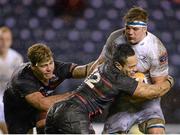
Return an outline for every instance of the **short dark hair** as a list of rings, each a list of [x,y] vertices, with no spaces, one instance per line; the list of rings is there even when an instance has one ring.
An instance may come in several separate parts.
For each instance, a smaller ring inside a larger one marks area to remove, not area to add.
[[[113,63],[116,62],[118,62],[123,66],[126,64],[128,56],[129,57],[135,55],[135,53],[131,46],[128,44],[121,44],[117,45],[117,46],[113,55]]]

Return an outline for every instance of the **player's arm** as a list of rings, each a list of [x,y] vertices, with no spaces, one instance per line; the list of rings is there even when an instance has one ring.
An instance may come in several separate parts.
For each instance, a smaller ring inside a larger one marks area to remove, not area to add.
[[[134,97],[144,98],[149,99],[151,99],[163,96],[166,92],[167,93],[174,84],[174,79],[172,77],[168,76],[168,78],[164,81],[154,84],[147,84],[140,82],[138,82],[138,85],[133,94]]]
[[[88,75],[93,72],[95,68],[96,68],[103,63],[104,63],[105,59],[105,54],[107,57],[107,55],[111,57],[112,57],[113,53],[114,45],[117,44],[113,41],[117,38],[115,37],[118,37],[121,32],[119,31],[123,31],[121,30],[123,29],[112,32],[106,41],[106,42],[98,58],[93,64],[90,68],[88,72]]]
[[[28,94],[25,98],[28,103],[34,107],[39,110],[39,117],[36,123],[36,127],[39,128],[43,127],[45,126],[45,122],[46,114],[48,110],[55,102],[60,101],[66,100],[68,97],[72,96],[73,93],[72,92],[68,92],[63,94],[46,97],[44,96],[39,92],[35,92],[31,94]]]
[[[94,63],[94,62],[95,61],[91,62],[85,65],[77,66],[72,70],[72,77],[75,78],[85,78],[87,75],[90,68]]]
[[[62,94],[50,96],[48,97],[43,96],[40,92],[35,92],[30,94],[29,94],[25,96],[26,101],[30,104],[37,109],[41,111],[48,111],[48,110],[55,102],[60,101],[66,100],[67,98],[73,95],[73,92],[67,92]]]
[[[166,80],[168,76],[161,76],[157,77],[151,77],[152,83],[155,84],[160,83],[166,81]]]
[[[110,57],[111,60],[113,53],[114,50],[113,50],[115,46],[116,42],[115,44],[115,39],[120,35],[123,33],[121,32],[125,30],[123,29],[119,29],[119,30],[112,32],[107,39],[105,44],[98,58],[93,64],[90,68],[88,72],[88,75],[92,73],[94,70],[96,68],[103,63],[104,63],[105,59],[105,56],[108,57],[106,56]]]
[[[87,73],[88,76],[91,72],[92,74],[92,71],[104,62],[104,55],[102,51],[98,58],[90,67]]]
[[[157,51],[156,55],[151,55],[152,57],[151,56],[152,61],[153,61],[155,62],[151,64],[150,73],[151,78],[151,82],[154,84],[156,84],[166,81],[166,80],[168,77],[168,54],[166,49],[160,40],[157,40],[157,48],[158,46],[157,50],[154,51]]]

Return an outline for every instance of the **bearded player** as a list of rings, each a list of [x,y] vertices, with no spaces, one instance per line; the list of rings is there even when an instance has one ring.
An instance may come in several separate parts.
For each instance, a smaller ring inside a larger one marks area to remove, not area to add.
[[[111,61],[113,52],[116,45],[122,43],[129,43],[134,50],[138,59],[137,70],[143,72],[147,76],[149,83],[153,83],[157,84],[166,80],[168,73],[168,59],[167,52],[164,46],[161,42],[156,36],[151,33],[147,31],[148,20],[148,16],[147,12],[143,9],[139,7],[135,7],[130,9],[124,17],[125,23],[125,28],[114,31],[108,38],[101,54],[97,61],[94,63],[94,67],[101,63],[105,61]],[[125,92],[124,94],[121,93],[110,109],[109,117],[104,127],[104,133],[127,133],[132,126],[137,123],[140,129],[144,133],[149,133],[160,134],[165,133],[165,125],[164,127],[165,122],[163,114],[161,109],[160,102],[160,97],[152,100],[136,100],[127,96]]]

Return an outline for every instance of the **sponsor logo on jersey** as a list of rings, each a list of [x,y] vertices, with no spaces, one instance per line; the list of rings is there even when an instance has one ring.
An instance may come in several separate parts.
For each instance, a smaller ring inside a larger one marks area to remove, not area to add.
[[[161,54],[159,58],[160,65],[167,64],[168,62],[168,56],[167,52],[165,52]]]
[[[147,63],[147,57],[142,55],[141,55],[137,58],[140,59],[143,63]]]

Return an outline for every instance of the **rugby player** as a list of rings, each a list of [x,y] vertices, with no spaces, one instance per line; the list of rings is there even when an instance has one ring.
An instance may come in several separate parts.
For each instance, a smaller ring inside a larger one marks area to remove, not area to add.
[[[5,122],[4,113],[3,96],[7,83],[10,79],[13,72],[23,61],[23,59],[21,55],[18,52],[11,48],[11,47],[13,44],[13,36],[12,32],[8,27],[4,26],[0,27],[0,133],[7,134],[7,130]]]
[[[132,78],[135,74],[137,70],[136,66],[137,64],[137,59],[134,50],[129,45],[125,44],[120,44],[122,45],[116,47],[115,52],[111,61],[106,62],[93,71],[93,73],[87,77],[84,81],[75,91],[74,95],[70,99],[63,101],[58,102],[53,105],[48,112],[46,120],[45,133],[50,134],[89,134],[95,133],[92,127],[91,122],[92,118],[99,115],[103,112],[105,107],[112,103],[114,99],[118,94],[122,92],[134,97],[139,98],[153,99],[163,95],[172,87],[173,83],[173,79],[169,76],[165,81],[158,84],[150,85],[152,84],[146,84],[142,82],[139,82]]]
[[[22,65],[14,72],[12,77],[5,91],[3,99],[4,103],[5,120],[7,125],[9,135],[10,134],[26,134],[31,129],[36,126],[36,124],[39,120],[39,114],[46,113],[50,106],[51,106],[57,101],[63,100],[72,95],[73,92],[66,92],[68,93],[54,95],[54,89],[59,85],[66,79],[73,78],[81,78],[86,76],[89,65],[85,65],[79,66],[73,63],[67,63],[60,61],[54,60],[53,55],[49,47],[42,43],[38,43],[29,47],[27,54],[30,61]],[[41,134],[42,130],[39,130]],[[42,127],[42,122],[41,125]]]
[[[119,29],[111,33],[107,40],[105,45],[101,54],[92,67],[91,71],[100,64],[106,61],[112,61],[112,55],[115,50],[115,45],[123,43],[129,43],[134,50],[138,60],[137,70],[144,73],[147,78],[149,83],[157,84],[162,82],[166,80],[168,75],[168,57],[166,49],[160,40],[156,36],[151,33],[147,31],[148,21],[148,13],[143,9],[139,7],[133,7],[128,11],[124,17],[125,24],[125,28]],[[139,125],[141,132],[145,133],[149,133],[160,134],[165,133],[165,125],[164,127],[165,122],[164,118],[160,104],[160,98],[158,98],[151,100],[136,100],[132,98],[127,96],[126,94],[120,93],[117,99],[109,110],[109,117],[104,127],[104,133],[127,133],[132,126],[136,123]],[[159,92],[158,89],[155,91]]]

